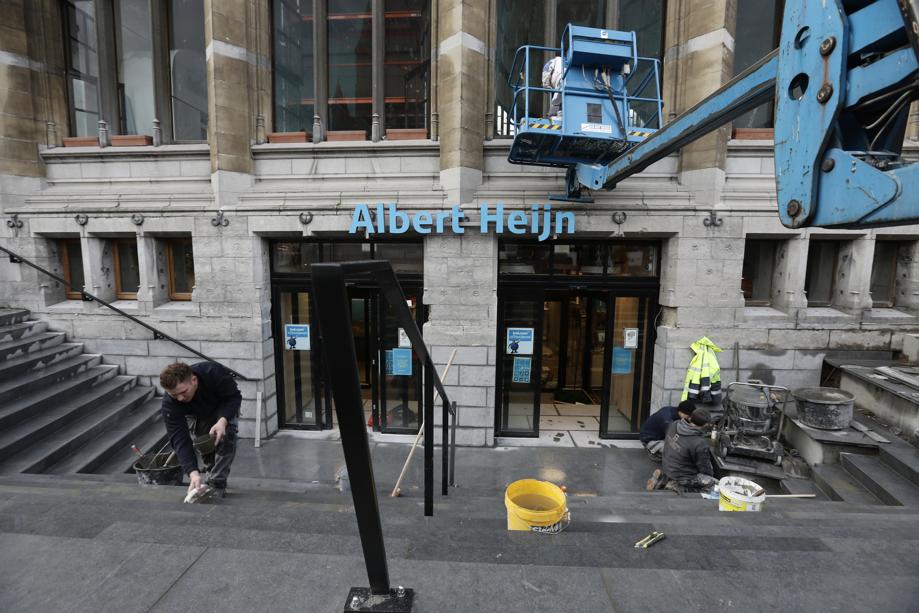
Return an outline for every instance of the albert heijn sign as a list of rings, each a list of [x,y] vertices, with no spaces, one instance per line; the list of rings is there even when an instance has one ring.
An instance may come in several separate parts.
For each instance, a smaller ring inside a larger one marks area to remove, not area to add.
[[[458,205],[448,210],[431,211],[427,210],[402,211],[393,203],[385,204],[379,203],[373,206],[361,203],[355,207],[349,229],[350,234],[365,232],[369,235],[377,233],[402,234],[412,230],[419,234],[440,234],[448,232],[464,234],[467,226],[461,224],[468,218]],[[536,235],[540,242],[554,235],[575,234],[575,217],[573,212],[554,211],[551,205],[531,205],[529,210],[506,210],[501,202],[493,206],[483,202],[479,208],[480,217],[478,226],[481,233],[510,234],[520,235],[529,234]]]

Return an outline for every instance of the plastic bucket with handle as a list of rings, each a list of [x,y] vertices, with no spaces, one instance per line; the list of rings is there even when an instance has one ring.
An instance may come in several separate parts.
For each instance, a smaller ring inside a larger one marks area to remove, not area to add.
[[[557,533],[567,527],[570,517],[567,506],[567,495],[556,485],[550,482],[531,479],[523,479],[511,483],[507,488],[505,494],[505,503],[507,510],[507,520],[508,530],[515,530],[548,533]]]
[[[739,477],[724,477],[719,482],[719,511],[745,512],[749,511],[756,512],[760,511],[765,500],[765,490],[755,482]]]

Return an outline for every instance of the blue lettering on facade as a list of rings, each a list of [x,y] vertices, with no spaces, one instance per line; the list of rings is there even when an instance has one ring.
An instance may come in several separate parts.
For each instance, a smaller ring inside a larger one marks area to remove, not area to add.
[[[373,213],[368,204],[359,204],[355,206],[348,232],[352,234],[362,232],[369,236],[375,233],[402,234],[412,229],[415,233],[425,235],[433,233],[439,234],[449,231],[455,234],[465,234],[465,228],[462,223],[466,216],[457,204],[448,211],[440,210],[433,212],[427,210],[405,211],[399,209],[395,203],[376,203]],[[543,241],[554,235],[575,233],[575,214],[568,211],[553,211],[551,205],[531,205],[528,210],[513,210],[506,212],[503,203],[492,205],[481,203],[479,210],[479,228],[481,233],[505,234],[505,230],[514,235],[532,235]]]

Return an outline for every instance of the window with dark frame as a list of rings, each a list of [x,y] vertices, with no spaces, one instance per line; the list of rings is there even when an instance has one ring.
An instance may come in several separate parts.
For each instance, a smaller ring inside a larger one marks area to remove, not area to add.
[[[82,298],[82,291],[85,285],[81,244],[79,237],[70,239],[61,239],[59,242],[60,253],[64,279],[68,285],[65,289],[65,298],[72,300],[78,300]]]
[[[136,300],[140,283],[139,274],[139,261],[137,243],[135,238],[112,239],[112,257],[114,265],[116,298],[120,300]]]
[[[777,249],[779,241],[768,239],[754,239],[748,238],[745,243],[745,248],[742,272],[741,288],[743,292],[746,306],[769,306],[771,302],[772,287]]]
[[[204,3],[197,0],[66,0],[63,6],[67,48],[66,52],[67,78],[71,125],[70,131],[73,136],[95,136],[98,132],[98,120],[105,119],[112,134],[152,135],[154,118],[160,119],[163,141],[206,141],[207,112],[206,65],[204,42]]]
[[[427,138],[430,112],[430,3],[426,0],[327,0],[325,7],[314,14],[312,0],[273,0],[274,129],[279,132],[313,132],[314,115],[320,116],[328,138],[345,138],[349,140],[369,140],[373,138],[373,118],[379,117],[380,138]],[[374,15],[379,15],[382,28],[374,29]]]
[[[167,272],[168,280],[168,295],[170,300],[177,301],[190,301],[195,283],[193,250],[191,237],[172,238],[166,241]]]
[[[636,32],[639,57],[663,58],[663,32],[665,0],[544,0],[537,2],[530,0],[497,0],[497,44],[495,60],[495,137],[514,137],[513,93],[507,83],[509,74],[517,49],[526,44],[558,47],[565,26],[569,23],[591,27],[606,27]],[[542,99],[535,98],[530,101],[530,112],[538,114],[542,104]],[[541,71],[531,69],[532,85],[540,86]],[[547,54],[542,58],[535,58],[541,65],[551,57]],[[636,74],[632,81],[640,82],[642,75]],[[638,107],[637,112],[643,116],[643,110]]]
[[[873,262],[871,274],[870,289],[873,308],[889,308],[895,306],[897,268],[900,252],[908,247],[907,243],[900,241],[875,241]]]
[[[808,307],[826,307],[832,304],[835,287],[837,261],[839,252],[839,241],[829,240],[812,240],[809,245],[805,283],[805,290]]]
[[[784,0],[737,0],[736,23],[734,45],[733,76],[737,76],[779,46]],[[770,101],[746,113],[733,121],[734,138],[771,138],[767,132],[773,128],[774,103]]]

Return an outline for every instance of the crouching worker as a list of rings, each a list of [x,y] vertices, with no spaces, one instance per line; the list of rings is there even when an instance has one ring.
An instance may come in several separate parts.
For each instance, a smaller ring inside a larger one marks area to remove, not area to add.
[[[710,449],[706,436],[707,428],[711,420],[710,412],[703,406],[694,410],[689,418],[676,420],[668,428],[662,453],[662,469],[657,469],[648,483],[648,489],[657,489],[666,484],[666,488],[681,492],[696,492],[709,489],[716,483],[712,463]]]
[[[639,438],[651,459],[660,464],[667,430],[671,423],[678,420],[685,420],[689,418],[695,408],[695,404],[689,400],[684,400],[677,407],[669,406],[663,407],[649,417],[642,426],[639,434]]]
[[[192,365],[177,362],[165,367],[160,376],[160,383],[166,393],[162,401],[162,412],[169,440],[190,482],[185,502],[195,502],[210,497],[224,498],[230,468],[235,456],[241,395],[236,383],[228,370],[218,363],[204,362]],[[203,477],[199,467],[192,436],[198,441],[197,445],[205,464]],[[209,435],[210,441],[204,436]]]

